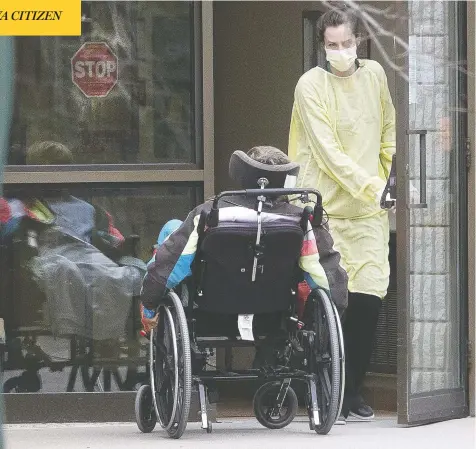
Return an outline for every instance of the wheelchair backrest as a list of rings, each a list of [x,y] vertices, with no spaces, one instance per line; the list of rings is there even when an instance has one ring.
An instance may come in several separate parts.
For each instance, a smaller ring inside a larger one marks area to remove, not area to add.
[[[261,221],[260,244],[256,244],[258,230],[257,215],[256,211],[240,207],[220,208],[220,219],[217,226],[206,229],[202,237],[195,269],[199,296],[195,299],[200,308],[211,312],[229,314],[248,314],[269,313],[287,310],[293,302],[296,289],[299,259],[304,236],[299,216],[285,216],[262,212]]]

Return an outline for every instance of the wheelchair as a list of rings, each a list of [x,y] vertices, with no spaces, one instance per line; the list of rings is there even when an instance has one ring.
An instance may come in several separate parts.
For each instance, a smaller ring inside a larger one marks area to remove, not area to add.
[[[291,383],[304,382],[306,386],[305,400],[310,430],[323,435],[330,431],[341,412],[344,388],[344,350],[343,337],[338,311],[325,290],[313,290],[306,301],[302,318],[297,315],[297,293],[302,274],[298,266],[302,246],[309,220],[317,227],[322,221],[322,206],[320,194],[314,189],[265,189],[266,179],[258,189],[223,192],[215,197],[210,211],[201,213],[198,229],[198,245],[191,276],[175,290],[169,290],[156,309],[159,314],[158,326],[149,335],[149,364],[150,384],[143,385],[137,393],[135,404],[136,423],[143,433],[151,432],[158,422],[171,438],[180,438],[186,429],[192,392],[198,393],[201,427],[208,433],[213,432],[209,414],[209,388],[220,381],[259,380],[263,382],[254,396],[253,409],[260,424],[271,429],[283,428],[292,422],[297,412],[299,402]],[[219,347],[254,346],[260,351],[266,348],[265,341],[273,342],[262,365],[245,370],[229,372],[210,366],[209,361],[214,349]],[[286,217],[282,222],[266,218],[262,210],[266,199],[292,195],[307,204],[311,194],[316,196],[315,208],[305,207],[299,217]],[[225,197],[246,197],[256,205],[252,222],[241,223],[220,218],[218,202]]]
[[[3,393],[28,393],[39,392],[42,387],[40,371],[46,369],[52,372],[69,371],[65,391],[74,392],[77,380],[81,381],[86,391],[93,392],[98,383],[100,375],[104,374],[104,391],[111,391],[111,382],[113,378],[121,391],[133,390],[147,379],[146,373],[138,373],[137,366],[143,363],[142,348],[130,337],[136,335],[140,325],[140,318],[137,309],[137,297],[131,298],[130,312],[126,322],[124,342],[113,340],[101,342],[87,336],[71,333],[58,335],[69,340],[69,354],[66,358],[53,356],[43,346],[44,339],[59,337],[52,330],[48,314],[48,301],[46,295],[41,290],[29,267],[30,260],[38,255],[39,237],[51,227],[51,222],[43,223],[26,215],[20,219],[17,231],[0,239],[0,317],[4,322],[6,338],[0,355],[2,370],[12,372],[21,371],[20,375],[7,378],[3,385]],[[125,240],[121,254],[137,258],[138,235],[130,235]]]

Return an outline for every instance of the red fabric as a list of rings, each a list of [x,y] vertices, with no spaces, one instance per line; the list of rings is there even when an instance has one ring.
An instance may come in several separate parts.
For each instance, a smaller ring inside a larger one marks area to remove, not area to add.
[[[121,242],[125,240],[124,237],[117,228],[114,227],[114,224],[112,216],[107,212],[106,211],[106,216],[107,214],[109,224],[108,229],[108,233],[114,237],[118,238]]]
[[[301,320],[303,319],[305,307],[308,297],[311,292],[311,290],[309,286],[306,281],[304,281],[300,283],[299,282],[298,286],[297,305],[298,319]]]
[[[7,223],[11,218],[11,209],[8,203],[4,198],[0,198],[0,223]]]
[[[33,220],[38,220],[38,219],[34,213],[27,207],[25,205],[25,211],[27,216],[30,218],[35,219]]]

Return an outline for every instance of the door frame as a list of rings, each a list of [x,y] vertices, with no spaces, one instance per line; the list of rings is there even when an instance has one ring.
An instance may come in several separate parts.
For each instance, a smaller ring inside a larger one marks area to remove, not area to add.
[[[446,390],[411,395],[409,389],[411,374],[410,360],[411,356],[411,328],[409,300],[410,296],[410,209],[406,206],[409,202],[409,139],[407,134],[409,113],[409,88],[407,80],[397,74],[395,85],[396,110],[397,172],[397,214],[396,218],[397,234],[397,297],[398,328],[397,341],[397,377],[398,423],[405,425],[416,425],[449,419],[468,416],[467,389],[466,383],[459,389]],[[459,317],[462,329],[460,346],[461,360],[461,369],[465,379],[467,379],[466,371],[467,351],[467,277],[465,272],[461,281],[462,293],[461,316]],[[408,21],[408,2],[394,2],[400,20],[395,20],[395,35],[407,40],[409,34]],[[462,227],[467,227],[466,171],[461,174],[460,222]],[[408,53],[399,56],[400,51],[394,51],[394,63],[408,73],[409,67]],[[467,129],[463,129],[460,122],[458,148],[465,148]],[[467,232],[464,228],[460,233],[462,247],[467,246]],[[458,11],[458,20],[465,16],[465,6],[462,1]],[[463,257],[463,273],[468,269],[467,257]],[[460,159],[465,156],[460,154]],[[460,43],[466,39],[460,39]]]
[[[476,173],[474,169],[474,163],[476,136],[476,115],[475,111],[476,105],[476,89],[475,78],[474,75],[470,78],[473,81],[468,83],[468,134],[469,142],[468,153],[469,151],[468,168],[468,383],[470,410],[471,417],[476,415],[476,369],[475,371],[476,360],[476,266]],[[467,4],[467,66],[469,74],[474,74],[476,70],[476,3],[469,1]]]

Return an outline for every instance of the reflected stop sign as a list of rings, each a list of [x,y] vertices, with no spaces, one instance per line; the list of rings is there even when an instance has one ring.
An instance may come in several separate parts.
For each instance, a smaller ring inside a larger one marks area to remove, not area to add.
[[[107,44],[102,42],[85,42],[71,59],[72,77],[73,82],[83,93],[87,97],[106,97],[118,81],[118,61],[116,56]]]

